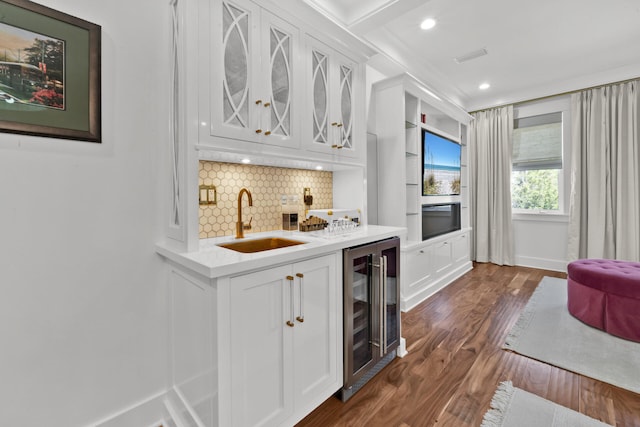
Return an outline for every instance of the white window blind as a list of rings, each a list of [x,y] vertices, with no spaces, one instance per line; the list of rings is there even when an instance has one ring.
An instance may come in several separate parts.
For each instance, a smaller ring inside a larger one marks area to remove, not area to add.
[[[514,124],[512,162],[512,170],[562,169],[562,112],[516,119]]]

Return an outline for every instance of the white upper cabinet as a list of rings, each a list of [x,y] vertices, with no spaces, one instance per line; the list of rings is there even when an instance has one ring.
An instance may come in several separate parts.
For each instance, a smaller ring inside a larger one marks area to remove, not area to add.
[[[298,70],[297,55],[300,36],[297,28],[249,1],[238,1],[214,0],[212,15],[211,71],[210,130],[212,136],[231,138],[246,141],[293,147],[299,147],[299,124],[302,117],[297,117],[302,73]]]
[[[188,78],[186,91],[187,105],[194,106],[192,100],[197,100],[197,109],[187,109],[185,119],[189,129],[197,129],[197,148],[270,157],[344,163],[364,163],[365,116],[364,63],[369,52],[356,40],[351,39],[314,12],[292,6],[285,10],[272,2],[257,0],[199,0],[198,14],[188,22],[198,21],[198,43],[185,45],[188,59],[192,51],[198,52],[198,60],[188,63],[196,69],[197,79]]]
[[[307,80],[306,97],[307,109],[305,141],[309,141],[308,148],[313,151],[350,156],[356,156],[357,141],[354,126],[356,122],[357,106],[356,101],[358,87],[360,83],[359,68],[357,64],[351,61],[343,55],[311,37],[306,37],[307,50],[305,55]]]

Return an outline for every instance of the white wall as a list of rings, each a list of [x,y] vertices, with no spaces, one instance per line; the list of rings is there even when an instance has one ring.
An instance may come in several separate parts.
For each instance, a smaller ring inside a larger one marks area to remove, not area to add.
[[[168,3],[149,0],[124,1],[80,0],[41,0],[44,5],[102,25],[102,104],[103,144],[98,144],[5,134],[0,132],[0,418],[5,426],[75,426],[93,424],[165,391],[167,355],[166,289],[161,274],[162,263],[153,248],[158,236],[158,152],[167,142],[167,77]]]

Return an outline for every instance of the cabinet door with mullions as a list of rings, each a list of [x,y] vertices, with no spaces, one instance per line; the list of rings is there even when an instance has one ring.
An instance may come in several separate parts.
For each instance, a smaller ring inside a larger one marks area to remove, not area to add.
[[[213,26],[212,37],[212,94],[210,102],[211,108],[211,135],[221,137],[297,148],[298,122],[295,95],[300,90],[293,87],[299,84],[297,57],[300,30],[252,2],[244,0],[214,0],[214,6],[213,20],[219,24]]]
[[[230,134],[225,136],[236,136],[252,130],[255,126],[257,112],[252,104],[255,100],[253,76],[257,67],[256,61],[254,28],[258,13],[256,8],[247,8],[232,2],[222,1],[220,5],[222,16],[221,40],[217,42],[221,43],[222,63],[222,78],[218,81],[214,80],[214,94],[220,92],[220,97],[212,100],[215,107],[222,107],[219,118],[214,114],[212,121],[212,127],[215,133],[216,126],[227,129]]]
[[[339,146],[345,149],[353,150],[353,144],[353,76],[354,70],[352,66],[343,64],[339,64],[340,94],[339,101],[340,99],[339,128]]]
[[[267,52],[269,56],[263,57],[264,66],[262,71],[264,79],[260,86],[268,88],[268,99],[264,101],[261,128],[263,128],[263,142],[278,145],[291,146],[295,143],[291,139],[298,133],[297,125],[300,120],[296,115],[298,113],[294,107],[296,103],[295,91],[298,65],[295,58],[298,47],[299,36],[296,28],[269,12],[263,11],[262,16],[263,33],[262,38],[264,45],[263,52]]]
[[[343,55],[311,37],[307,37],[307,89],[308,117],[310,124],[306,132],[310,139],[309,149],[316,151],[355,156],[354,131],[354,87],[356,79],[356,66]]]
[[[329,135],[329,93],[328,89],[329,81],[329,57],[318,49],[311,49],[311,58],[312,102],[312,139],[314,143],[322,144],[326,146],[330,146]]]

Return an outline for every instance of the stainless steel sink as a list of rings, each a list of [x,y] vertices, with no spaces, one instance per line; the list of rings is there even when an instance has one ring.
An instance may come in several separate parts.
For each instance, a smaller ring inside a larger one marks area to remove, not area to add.
[[[303,244],[307,242],[305,242],[277,237],[269,237],[265,238],[253,239],[232,242],[216,245],[224,248],[244,253],[252,253],[270,250],[292,246]]]

